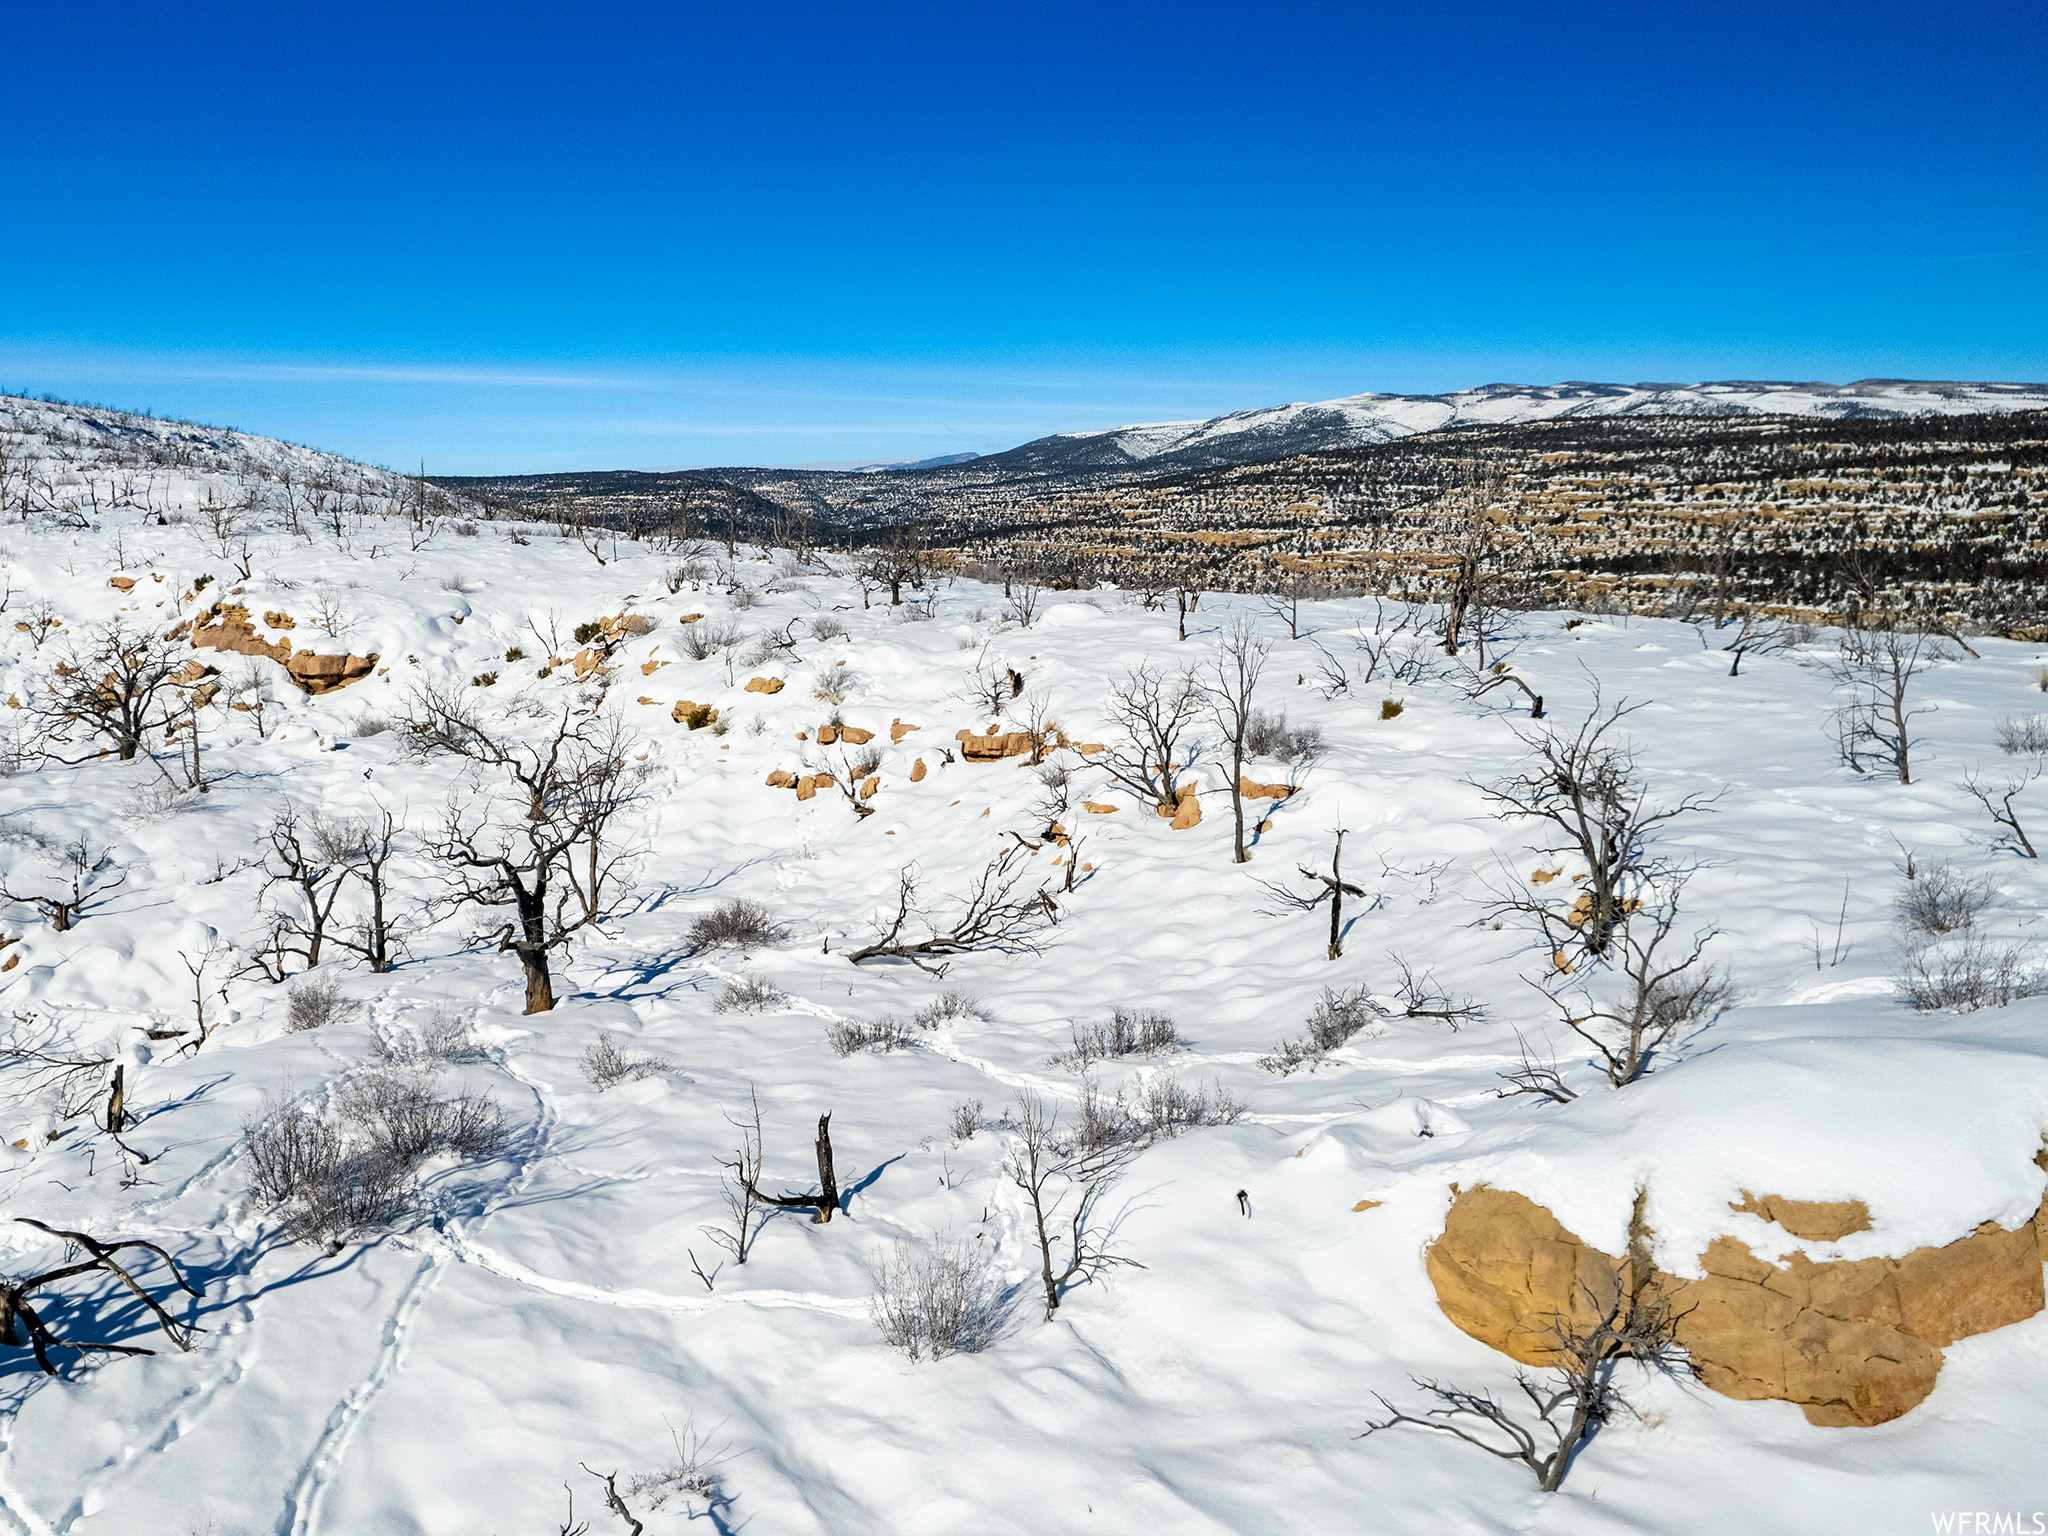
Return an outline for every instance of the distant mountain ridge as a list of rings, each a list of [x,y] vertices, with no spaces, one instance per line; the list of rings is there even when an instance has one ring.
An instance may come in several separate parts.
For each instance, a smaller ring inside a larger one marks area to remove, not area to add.
[[[1130,425],[1103,432],[1058,434],[975,460],[976,467],[1037,473],[1120,468],[1203,468],[1264,461],[1302,453],[1354,447],[1467,425],[1504,424],[1578,416],[1680,415],[1709,417],[1772,414],[1845,419],[2048,409],[2048,384],[1870,379],[1841,385],[1814,382],[1748,381],[1616,384],[1571,381],[1549,386],[1496,384],[1440,395],[1363,394],[1334,400],[1241,411],[1202,421]]]

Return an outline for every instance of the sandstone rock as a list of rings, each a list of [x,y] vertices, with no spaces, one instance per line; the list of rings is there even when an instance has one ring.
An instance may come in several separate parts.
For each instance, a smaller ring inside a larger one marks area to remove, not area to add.
[[[703,612],[681,615],[678,622],[685,625],[701,621],[706,616]]]
[[[1274,824],[1270,819],[1260,821],[1256,827],[1256,831],[1261,834],[1264,834],[1271,831]]]
[[[784,770],[775,770],[768,775],[765,782],[770,787],[793,787],[796,782],[796,776]]]
[[[1192,785],[1186,785],[1179,790],[1178,807],[1170,823],[1173,830],[1184,830],[1200,824],[1202,814],[1198,795]]]
[[[1951,1244],[1915,1250],[1901,1257],[1816,1262],[1797,1252],[1781,1267],[1760,1259],[1735,1237],[1717,1238],[1701,1256],[1702,1278],[1688,1282],[1659,1273],[1677,1318],[1676,1333],[1706,1386],[1733,1398],[1793,1401],[1817,1425],[1837,1427],[1879,1425],[1910,1411],[1932,1390],[1947,1343],[2033,1316],[2044,1304],[2038,1219],[2010,1232],[1990,1222]],[[1441,1307],[1460,1329],[1527,1364],[1545,1364],[1542,1334],[1559,1314],[1581,1323],[1619,1294],[1623,1261],[1588,1247],[1543,1208],[1520,1194],[1480,1187],[1460,1193],[1425,1261]],[[1791,1220],[1806,1222],[1819,1202],[1754,1201],[1745,1193],[1745,1205],[1791,1206]],[[1834,1211],[1829,1231],[1851,1218]]]
[[[1531,882],[1538,885],[1548,884],[1562,873],[1562,869],[1548,870],[1539,869],[1531,874]]]
[[[1090,756],[1102,753],[1106,750],[1106,745],[1097,743],[1082,743],[1076,749],[1082,756]]]
[[[1810,1241],[1834,1242],[1854,1233],[1871,1229],[1869,1209],[1860,1199],[1835,1202],[1793,1201],[1777,1195],[1754,1196],[1745,1188],[1741,1202],[1730,1202],[1730,1210],[1755,1214],[1780,1226],[1793,1236]]]
[[[910,775],[911,782],[921,782],[926,777],[927,769],[925,761],[921,757],[914,762]]]
[[[999,761],[1009,757],[1027,754],[1033,750],[1034,742],[1031,733],[1022,731],[978,736],[963,730],[956,738],[960,744],[962,757],[971,762]]]
[[[363,658],[352,655],[324,655],[301,651],[292,654],[285,662],[286,669],[296,684],[309,695],[318,696],[336,691],[370,675],[381,657],[375,652]]]
[[[1240,796],[1245,799],[1258,799],[1262,798],[1283,799],[1295,792],[1295,786],[1284,784],[1262,784],[1241,776],[1239,782]]]
[[[673,705],[672,720],[686,725],[693,731],[703,728],[715,722],[720,712],[708,704],[682,700]]]
[[[670,663],[663,660],[650,659],[642,664],[641,670],[644,676],[651,676],[655,672]]]
[[[131,593],[136,583],[136,578],[122,576],[109,577],[109,585],[119,590],[125,594]]]
[[[864,799],[871,798],[876,792],[879,786],[879,775],[871,775],[863,783],[859,791],[860,798]]]
[[[824,725],[817,729],[816,738],[819,745],[832,745],[838,740],[838,729],[830,725]]]
[[[745,691],[754,693],[773,694],[779,693],[786,684],[783,678],[757,677],[749,680],[745,687]]]
[[[817,789],[817,780],[809,775],[798,779],[795,785],[796,793],[798,800],[808,800],[814,797]]]
[[[289,613],[280,611],[265,611],[264,622],[268,628],[283,630],[295,629],[296,621]]]
[[[1356,1213],[1364,1212],[1381,1206],[1384,1202],[1367,1198],[1359,1200],[1351,1209]]]
[[[22,956],[18,953],[9,957],[5,963],[0,965],[0,972],[11,971],[19,965]]]
[[[217,602],[203,614],[194,619],[191,634],[192,645],[234,654],[262,656],[283,663],[293,654],[290,641],[269,642],[259,636],[245,606]]]
[[[898,718],[892,720],[890,731],[892,744],[899,744],[905,735],[921,728],[917,725],[904,723]]]
[[[1119,808],[1112,804],[1107,804],[1084,800],[1083,807],[1087,813],[1096,815],[1115,814]]]
[[[873,740],[874,733],[864,729],[842,725],[839,729],[839,737],[843,742],[853,745],[864,745]]]

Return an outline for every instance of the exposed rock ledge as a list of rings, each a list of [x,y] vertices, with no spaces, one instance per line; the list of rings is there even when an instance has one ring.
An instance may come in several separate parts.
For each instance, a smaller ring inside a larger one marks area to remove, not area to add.
[[[1907,1413],[1931,1392],[1943,1361],[1942,1348],[1956,1340],[2018,1322],[2044,1309],[2043,1262],[2048,1250],[2048,1202],[2030,1221],[2010,1230],[1989,1221],[1958,1241],[1888,1257],[1816,1262],[1795,1251],[1782,1266],[1761,1260],[1733,1236],[1715,1239],[1701,1256],[1702,1277],[1690,1281],[1658,1272],[1679,1316],[1677,1333],[1705,1385],[1732,1398],[1792,1401],[1817,1425],[1838,1427],[1878,1425]],[[1459,1192],[1425,1262],[1443,1311],[1461,1330],[1529,1365],[1547,1364],[1546,1335],[1556,1318],[1580,1319],[1613,1301],[1624,1281],[1624,1261],[1585,1244],[1542,1206],[1515,1192],[1477,1186]],[[1814,1231],[1856,1230],[1869,1219],[1860,1202],[1842,1202],[1840,1210],[1745,1193],[1739,1209]]]

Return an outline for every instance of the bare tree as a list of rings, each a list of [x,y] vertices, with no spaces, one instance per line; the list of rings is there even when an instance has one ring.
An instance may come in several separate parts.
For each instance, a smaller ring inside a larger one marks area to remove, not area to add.
[[[1179,776],[1185,769],[1183,739],[1204,705],[1204,690],[1192,671],[1164,674],[1147,661],[1127,671],[1123,682],[1112,686],[1109,713],[1129,738],[1096,759],[1113,780],[1149,802],[1170,808],[1178,805]]]
[[[292,894],[286,905],[273,911],[264,949],[251,956],[251,967],[275,983],[286,980],[289,957],[296,957],[308,971],[320,965],[329,923],[347,874],[340,829],[317,817],[303,825],[296,809],[288,805],[277,811],[267,834],[268,847],[263,856],[267,900],[281,888]]]
[[[896,525],[883,541],[870,547],[856,565],[855,571],[864,595],[870,585],[888,589],[892,606],[900,605],[904,586],[922,591],[933,573],[930,530],[922,520],[912,520]]]
[[[1737,631],[1722,647],[1723,652],[1731,655],[1730,679],[1738,676],[1740,666],[1745,656],[1769,654],[1785,650],[1794,643],[1792,635],[1783,625],[1759,615],[1752,610],[1745,609],[1741,614]]]
[[[1234,862],[1245,863],[1251,857],[1245,846],[1243,794],[1244,768],[1254,715],[1253,699],[1270,647],[1259,637],[1255,624],[1243,617],[1223,632],[1219,654],[1213,664],[1215,681],[1207,693],[1212,716],[1230,751],[1230,786],[1234,824]]]
[[[1262,887],[1281,904],[1280,911],[1311,911],[1326,901],[1330,902],[1331,918],[1326,958],[1333,962],[1342,956],[1343,900],[1346,895],[1364,897],[1363,889],[1344,880],[1341,874],[1341,851],[1345,829],[1339,828],[1335,835],[1330,873],[1326,874],[1298,865],[1301,876],[1321,887],[1309,895],[1300,895],[1261,880]]]
[[[337,931],[331,937],[336,946],[362,957],[373,973],[386,974],[396,962],[404,943],[397,930],[388,873],[401,825],[391,811],[380,807],[377,816],[327,824],[325,850],[338,859],[364,890],[364,912],[354,923]]]
[[[1679,917],[1684,876],[1673,876],[1665,889],[1631,924],[1619,930],[1612,951],[1621,984],[1604,1000],[1594,1000],[1583,985],[1573,989],[1578,996],[1569,998],[1561,985],[1548,991],[1566,1026],[1591,1045],[1612,1087],[1624,1087],[1652,1071],[1653,1057],[1678,1033],[1711,1017],[1730,1001],[1733,992],[1724,978],[1703,961],[1704,949],[1718,931],[1709,927],[1671,945]]]
[[[1025,1199],[1039,1253],[1047,1319],[1054,1315],[1068,1286],[1077,1279],[1091,1278],[1109,1265],[1136,1263],[1110,1253],[1104,1234],[1093,1225],[1101,1197],[1139,1149],[1131,1140],[1103,1140],[1061,1130],[1059,1111],[1028,1089],[1019,1094],[1012,1122],[1017,1135],[1005,1160],[1005,1173]],[[1056,1258],[1054,1249],[1064,1244],[1065,1252]]]
[[[451,803],[431,852],[449,867],[448,899],[453,906],[510,907],[515,916],[496,933],[500,950],[517,954],[525,974],[527,1014],[549,1011],[555,1003],[548,955],[609,914],[610,907],[587,908],[569,864],[581,846],[606,840],[609,820],[625,802],[603,787],[618,782],[624,770],[616,758],[626,750],[628,738],[593,717],[566,706],[531,745],[515,738],[507,725],[487,729],[459,699],[424,688],[417,696],[406,728],[416,743],[453,752],[476,765],[479,792],[469,804]]]
[[[126,1249],[141,1249],[161,1260],[180,1289],[196,1298],[203,1294],[186,1279],[170,1255],[156,1244],[138,1239],[99,1240],[83,1232],[55,1228],[33,1218],[15,1217],[16,1221],[63,1240],[71,1251],[87,1257],[17,1280],[0,1281],[0,1344],[32,1348],[39,1367],[51,1377],[58,1373],[47,1352],[53,1347],[85,1352],[148,1356],[156,1351],[138,1346],[78,1341],[55,1336],[28,1298],[30,1293],[76,1275],[99,1273],[113,1277],[149,1310],[161,1330],[181,1352],[190,1350],[195,1327],[177,1322],[115,1256]]]
[[[835,1158],[829,1130],[830,1112],[820,1116],[815,1144],[819,1187],[815,1193],[772,1195],[763,1194],[758,1187],[758,1171],[755,1182],[747,1184],[746,1192],[754,1204],[787,1208],[813,1209],[820,1224],[829,1223],[839,1206],[839,1191],[836,1179]],[[756,1104],[754,1132],[757,1161],[760,1135]]]
[[[1028,873],[1025,850],[1013,844],[990,861],[956,909],[937,915],[918,905],[921,876],[916,864],[906,866],[899,874],[898,906],[892,917],[876,924],[876,941],[846,953],[852,964],[879,958],[905,959],[934,975],[943,975],[947,966],[927,964],[930,959],[984,949],[1037,953],[1036,932],[1057,917],[1057,907],[1043,883],[1027,894],[1020,894]]]
[[[1911,750],[1920,743],[1912,734],[1912,721],[1933,710],[1909,708],[1909,694],[1914,679],[1934,666],[1957,659],[1953,650],[1939,637],[1920,631],[1889,628],[1845,630],[1837,657],[1825,667],[1843,698],[1830,715],[1840,757],[1853,771],[1862,772],[1867,758],[1896,772],[1900,784],[1911,784]]]
[[[757,1093],[750,1089],[749,1108],[743,1119],[727,1111],[725,1118],[740,1134],[740,1144],[729,1158],[718,1160],[723,1171],[720,1188],[729,1214],[726,1225],[706,1225],[702,1229],[712,1241],[732,1255],[737,1263],[744,1265],[749,1257],[756,1225],[756,1190],[763,1171],[763,1140],[762,1119]]]
[[[1618,1363],[1629,1358],[1652,1370],[1676,1371],[1682,1363],[1674,1335],[1675,1318],[1668,1299],[1653,1285],[1622,1292],[1584,1323],[1558,1317],[1549,1334],[1553,1364],[1548,1382],[1540,1382],[1526,1372],[1517,1372],[1518,1383],[1536,1417],[1527,1423],[1489,1394],[1418,1378],[1415,1384],[1437,1401],[1420,1416],[1397,1410],[1382,1395],[1379,1399],[1388,1417],[1369,1424],[1360,1438],[1401,1425],[1443,1432],[1492,1455],[1523,1464],[1535,1475],[1540,1491],[1556,1492],[1567,1474],[1579,1449],[1627,1401],[1614,1377]]]
[[[172,678],[179,668],[170,645],[151,631],[137,629],[118,619],[88,631],[83,648],[74,648],[66,661],[58,663],[48,688],[40,694],[34,710],[52,742],[69,743],[79,731],[110,745],[83,758],[58,760],[73,764],[113,751],[121,761],[131,761],[146,747],[149,732],[167,727],[176,693]]]
[[[126,883],[126,871],[110,881],[101,882],[97,877],[111,865],[111,852],[103,850],[95,857],[86,838],[82,835],[64,848],[65,865],[68,871],[69,892],[19,891],[0,885],[0,898],[36,907],[56,932],[67,932],[97,903]]]
[[[1557,953],[1575,942],[1594,957],[1604,953],[1616,928],[1626,920],[1635,886],[1665,867],[1649,850],[1652,830],[1679,815],[1710,808],[1717,796],[1690,795],[1671,805],[1651,805],[1631,748],[1617,739],[1616,727],[1640,706],[1602,707],[1596,693],[1591,711],[1569,735],[1554,731],[1520,734],[1530,757],[1523,771],[1479,788],[1503,818],[1536,820],[1547,835],[1537,852],[1585,861],[1582,891],[1569,911],[1559,913],[1551,904],[1519,889],[1489,907],[1489,918],[1511,911],[1534,919]]]
[[[1290,639],[1301,639],[1301,606],[1304,601],[1315,601],[1325,599],[1333,595],[1327,584],[1312,576],[1295,571],[1282,579],[1274,591],[1264,596],[1263,603],[1268,613],[1287,625]]]
[[[2000,829],[1995,841],[2007,844],[2016,852],[2029,859],[2038,858],[2038,854],[2023,826],[2012,802],[2043,773],[2043,765],[2037,761],[2017,776],[2008,775],[1995,785],[1981,780],[1974,772],[1965,776],[1961,787],[1981,804],[1995,827]]]
[[[1496,557],[1494,528],[1490,511],[1502,494],[1498,473],[1485,471],[1475,462],[1467,465],[1464,487],[1452,497],[1452,514],[1446,527],[1445,546],[1453,561],[1451,591],[1445,617],[1444,650],[1447,655],[1458,656],[1462,629],[1475,606],[1482,603]],[[1485,667],[1481,632],[1479,666]]]

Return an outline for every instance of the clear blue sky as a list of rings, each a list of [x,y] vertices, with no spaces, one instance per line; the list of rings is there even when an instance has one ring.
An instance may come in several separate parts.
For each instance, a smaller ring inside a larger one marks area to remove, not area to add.
[[[222,421],[379,461],[446,472],[903,457],[1006,446],[1038,435],[1380,389],[1426,392],[1500,380],[2048,376],[2048,5],[1854,3],[1046,5],[836,3],[603,5],[0,3],[8,150],[0,191],[0,384]]]

